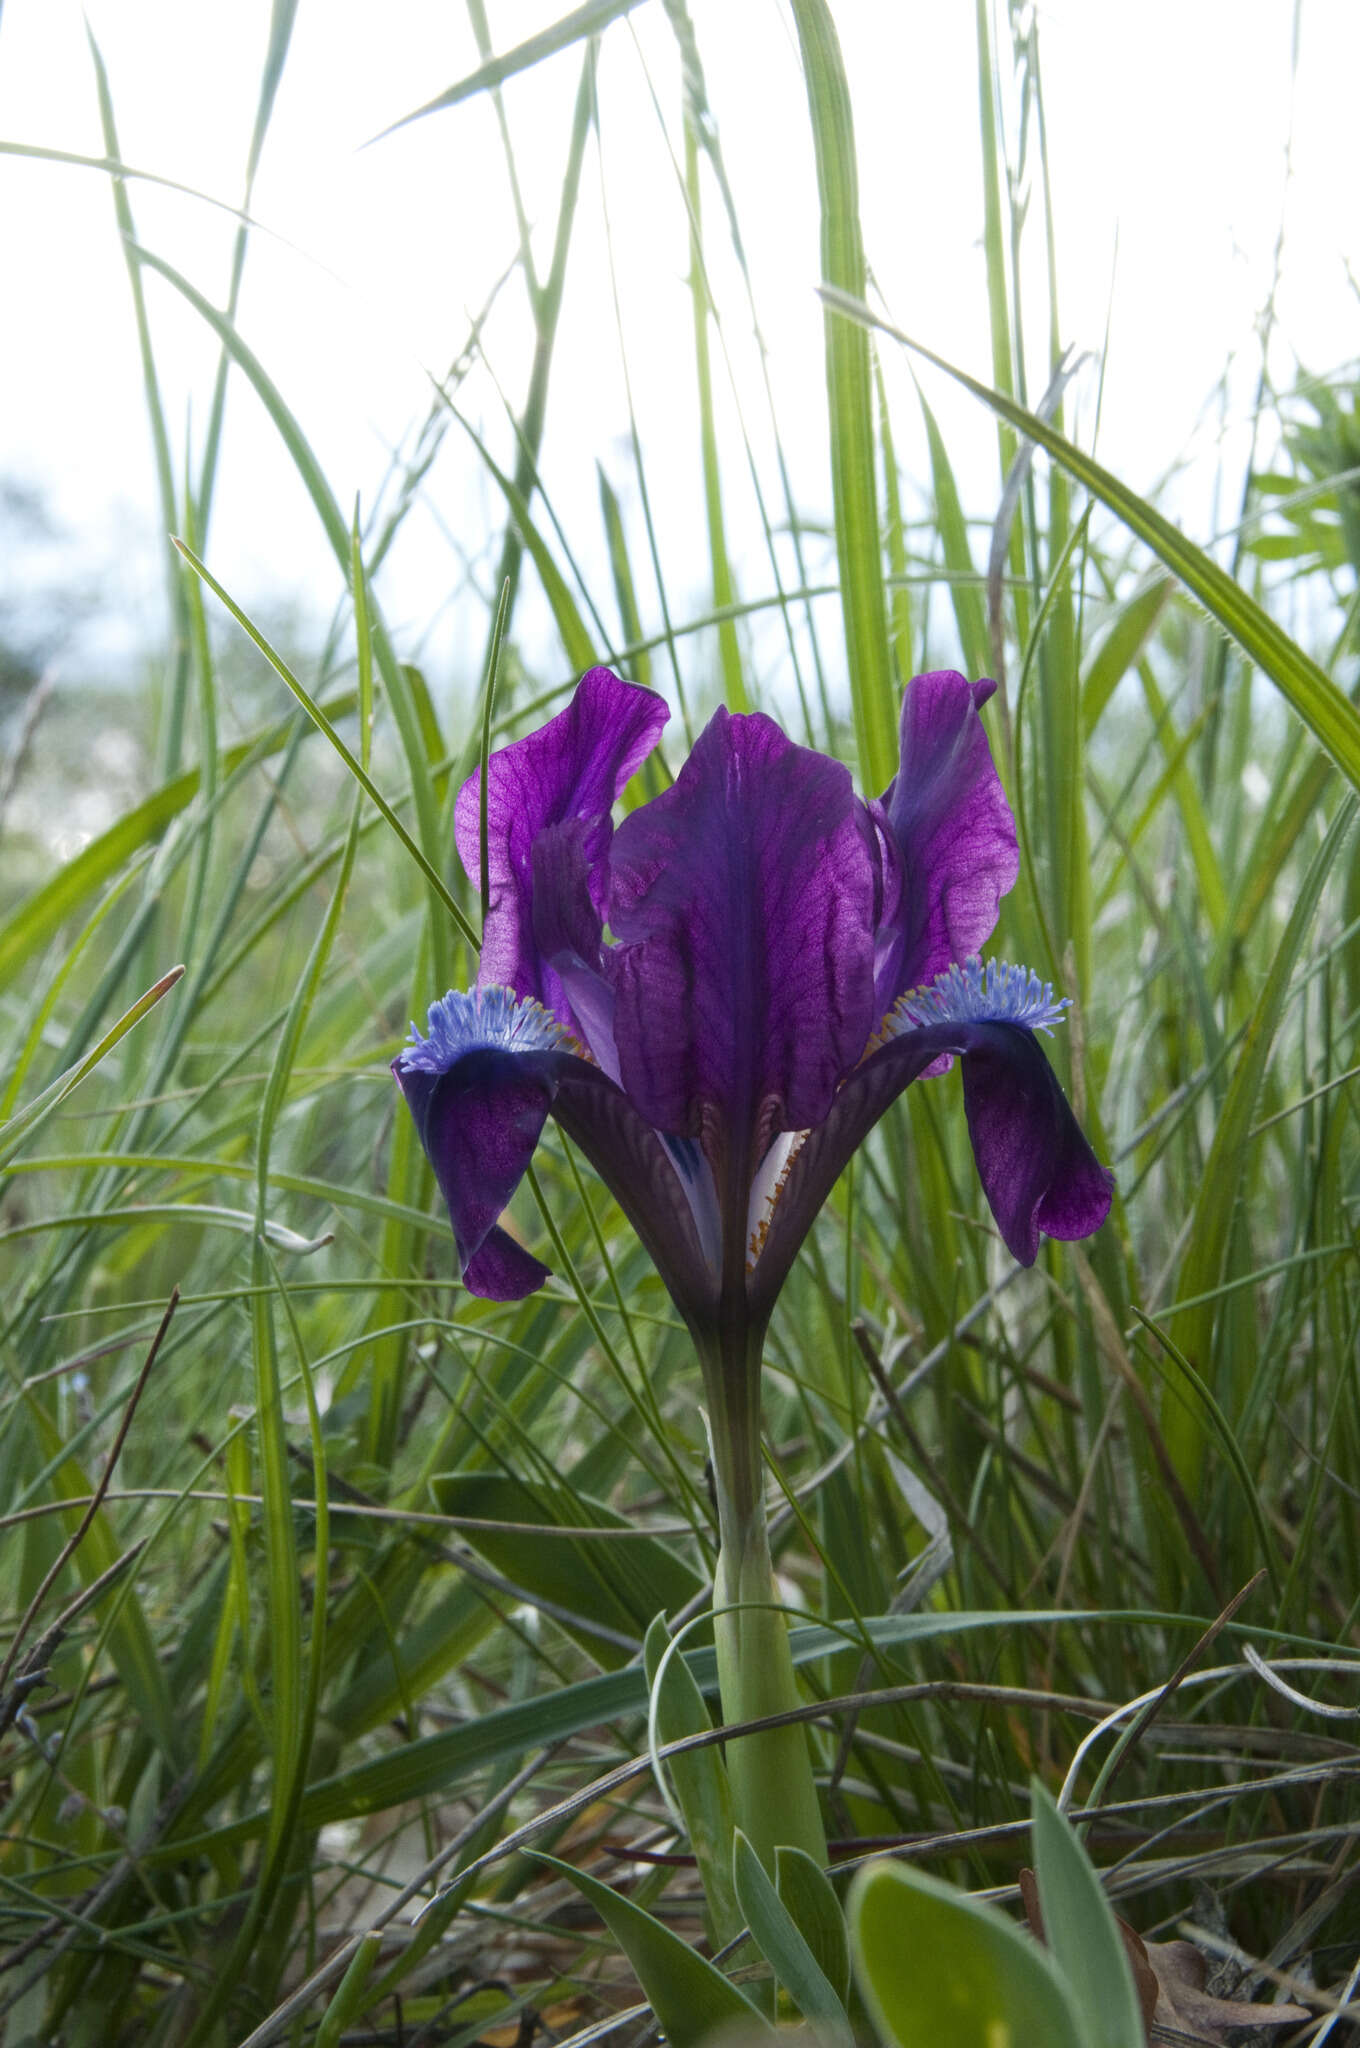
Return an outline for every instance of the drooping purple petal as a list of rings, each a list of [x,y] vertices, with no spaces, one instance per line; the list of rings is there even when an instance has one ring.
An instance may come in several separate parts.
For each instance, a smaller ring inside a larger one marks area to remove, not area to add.
[[[543,956],[534,932],[534,847],[541,833],[574,820],[582,828],[575,846],[580,865],[573,878],[581,900],[571,913],[574,924],[591,923],[597,945],[607,880],[607,859],[611,833],[610,808],[633,772],[654,745],[669,714],[662,698],[597,666],[583,676],[566,708],[541,728],[493,754],[488,764],[487,795],[489,912],[484,931],[478,986],[499,985],[539,1000],[565,1023],[574,1023],[559,979]],[[461,788],[455,807],[455,840],[461,860],[474,885],[480,885],[480,775],[475,773]]]
[[[954,962],[979,949],[995,928],[1000,900],[1017,878],[1019,858],[1014,822],[978,711],[996,689],[991,681],[972,683],[956,672],[942,671],[915,677],[904,692],[900,729],[901,766],[882,800],[881,816],[901,859],[901,900],[881,936],[877,991],[883,1010],[903,991],[928,981]]]
[[[826,1120],[809,1135],[795,1157],[772,1213],[763,1249],[751,1275],[748,1291],[753,1308],[768,1315],[802,1241],[847,1162],[892,1101],[947,1054],[961,1058],[966,1117],[980,1178],[1003,1240],[1020,1264],[1034,1263],[1041,1233],[1064,1240],[1089,1236],[1103,1224],[1111,1206],[1115,1177],[1094,1157],[1035,1034],[1060,1021],[1064,1004],[1033,974],[972,960],[938,977],[933,987],[904,998],[888,1025],[891,1035],[846,1082]]]
[[[1083,1239],[1101,1226],[1110,1210],[1114,1176],[1097,1161],[1038,1042],[1029,1031],[1011,1024],[968,1024],[963,1063],[963,1091],[968,1125],[979,1173],[1001,1235],[1017,1261],[1029,1266],[1037,1255],[1040,1233],[1063,1240]]]
[[[541,1285],[549,1270],[499,1228],[499,1219],[524,1174],[543,1129],[564,1063],[572,1057],[562,1049],[562,1029],[535,1001],[517,1003],[511,990],[501,988],[450,994],[430,1007],[428,1038],[413,1030],[412,1041],[392,1064],[449,1211],[462,1275],[470,1290],[491,1299],[517,1299]]]
[[[480,1298],[499,1302],[519,1300],[538,1290],[551,1274],[551,1269],[497,1225],[487,1235],[480,1248],[463,1268],[463,1280],[469,1291]]]
[[[838,1084],[859,1058],[873,1024],[873,873],[848,774],[842,765],[794,744],[763,714],[734,716],[720,709],[705,729],[671,789],[625,819],[614,838],[609,917],[615,936],[615,1030],[622,1086],[645,1118],[666,1133],[703,1138],[754,1168],[775,1131],[816,1125],[829,1110]]]

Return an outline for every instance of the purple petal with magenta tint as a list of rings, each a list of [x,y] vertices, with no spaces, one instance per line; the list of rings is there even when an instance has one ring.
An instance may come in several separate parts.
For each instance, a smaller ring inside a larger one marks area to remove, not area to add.
[[[598,837],[598,824],[572,818],[540,831],[532,847],[532,926],[550,1006],[560,1018],[564,1013],[601,1068],[617,1081],[618,1063],[613,1034],[614,996],[608,950],[603,946],[601,909],[594,902],[588,842]]]
[[[544,1002],[567,1023],[562,991],[543,960],[533,932],[533,848],[543,830],[576,819],[590,828],[583,836],[584,873],[582,915],[594,914],[597,935],[605,888],[603,865],[609,849],[611,806],[640,762],[652,749],[669,714],[662,698],[597,666],[583,676],[566,708],[536,731],[494,753],[488,762],[487,795],[489,912],[484,931],[478,986],[501,985]],[[480,886],[480,774],[475,772],[461,788],[455,805],[455,842],[473,886]]]
[[[904,694],[900,724],[901,766],[882,801],[882,815],[902,861],[901,901],[880,947],[878,993],[884,1009],[904,990],[930,980],[952,963],[979,949],[995,928],[1000,900],[1017,878],[1019,859],[1015,825],[978,712],[996,688],[989,680],[972,683],[956,672],[941,670],[913,678]]]
[[[841,1080],[859,1059],[874,1021],[872,912],[875,880],[848,773],[842,765],[792,743],[770,718],[717,711],[671,789],[629,816],[614,835],[609,918],[614,935],[615,1031],[623,1089],[648,1121],[672,1135],[702,1136],[743,1168],[754,1168],[774,1131],[806,1128],[825,1117]]]
[[[430,1007],[428,1038],[413,1030],[413,1041],[392,1064],[449,1211],[461,1272],[471,1291],[495,1299],[516,1299],[540,1286],[549,1270],[500,1230],[498,1221],[524,1174],[547,1119],[564,1062],[572,1057],[562,1049],[562,1028],[535,1002],[516,1003],[512,991],[503,988],[449,995]]]

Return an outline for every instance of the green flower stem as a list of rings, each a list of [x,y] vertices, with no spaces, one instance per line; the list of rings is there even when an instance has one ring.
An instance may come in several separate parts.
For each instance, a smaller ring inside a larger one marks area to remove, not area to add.
[[[801,1704],[790,1652],[786,1619],[778,1606],[764,1507],[760,1437],[760,1346],[757,1338],[741,1358],[704,1358],[720,1541],[714,1586],[715,1636],[723,1718],[731,1725],[790,1710]],[[799,1847],[825,1868],[827,1853],[806,1728],[798,1723],[745,1737],[726,1745],[726,1757],[736,1820],[771,1873],[777,1845]]]

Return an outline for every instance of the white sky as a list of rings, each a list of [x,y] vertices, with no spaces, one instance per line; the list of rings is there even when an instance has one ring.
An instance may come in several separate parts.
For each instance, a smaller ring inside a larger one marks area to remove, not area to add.
[[[1360,305],[1345,268],[1360,269],[1352,135],[1360,24],[1356,0],[1303,0],[1291,184],[1285,197],[1293,4],[1280,0],[1049,0],[1040,15],[1065,340],[1098,348],[1112,319],[1099,453],[1141,489],[1189,453],[1203,464],[1179,501],[1196,537],[1208,536],[1215,412],[1205,404],[1233,355],[1229,427],[1239,427],[1256,375],[1254,323],[1267,294],[1283,204],[1285,239],[1275,370],[1326,370],[1360,352]],[[309,433],[341,505],[373,500],[389,450],[407,436],[515,247],[499,138],[485,97],[363,149],[369,138],[476,66],[465,10],[444,0],[304,0],[253,204],[257,220],[239,325]],[[152,466],[127,285],[106,179],[89,171],[0,156],[0,473],[38,483],[92,562],[124,583],[130,640],[154,643],[161,624]],[[855,100],[868,257],[897,323],[955,362],[988,376],[972,0],[840,0],[837,13]],[[667,570],[683,610],[704,603],[684,221],[647,83],[651,76],[674,134],[678,87],[673,39],[655,3],[608,31],[600,71],[604,155],[631,373]],[[826,509],[815,182],[792,28],[775,0],[691,0],[752,266],[783,426],[805,513]],[[89,0],[88,17],[108,67],[125,161],[237,202],[269,16],[261,0]],[[568,537],[599,562],[595,460],[634,505],[594,150],[583,178],[578,257],[554,374],[546,477]],[[211,565],[248,607],[271,597],[324,617],[339,585],[315,519],[257,404],[237,381],[230,407]],[[92,71],[78,0],[6,0],[0,22],[0,139],[102,153]],[[492,489],[451,436],[383,589],[398,631],[423,629],[460,582],[460,552],[484,562],[499,512]],[[541,251],[550,232],[580,51],[511,83],[505,101]],[[146,281],[176,449],[202,434],[216,355],[200,321],[158,277]],[[140,237],[220,301],[234,223],[198,201],[131,186]],[[979,514],[994,509],[991,424],[932,375],[925,381]],[[509,288],[487,332],[495,374],[518,404],[528,368],[521,293]],[[739,440],[727,436],[732,519],[748,594],[765,586]],[[760,459],[767,456],[743,304],[720,269],[730,344]],[[487,0],[493,39],[506,49],[566,10],[566,0]],[[470,612],[433,643],[446,671],[479,657],[484,626]],[[922,475],[906,366],[889,360],[904,461]],[[504,460],[510,444],[485,378],[468,395]],[[1034,295],[1034,393],[1042,387],[1043,303]]]

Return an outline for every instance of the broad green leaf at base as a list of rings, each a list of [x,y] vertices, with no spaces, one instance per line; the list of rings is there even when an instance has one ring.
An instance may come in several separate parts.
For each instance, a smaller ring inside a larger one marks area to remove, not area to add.
[[[878,1862],[858,1873],[848,1901],[852,1948],[858,1983],[881,2039],[892,2048],[1085,2048],[1068,1993],[1048,1956],[999,1911],[906,1864]]]

